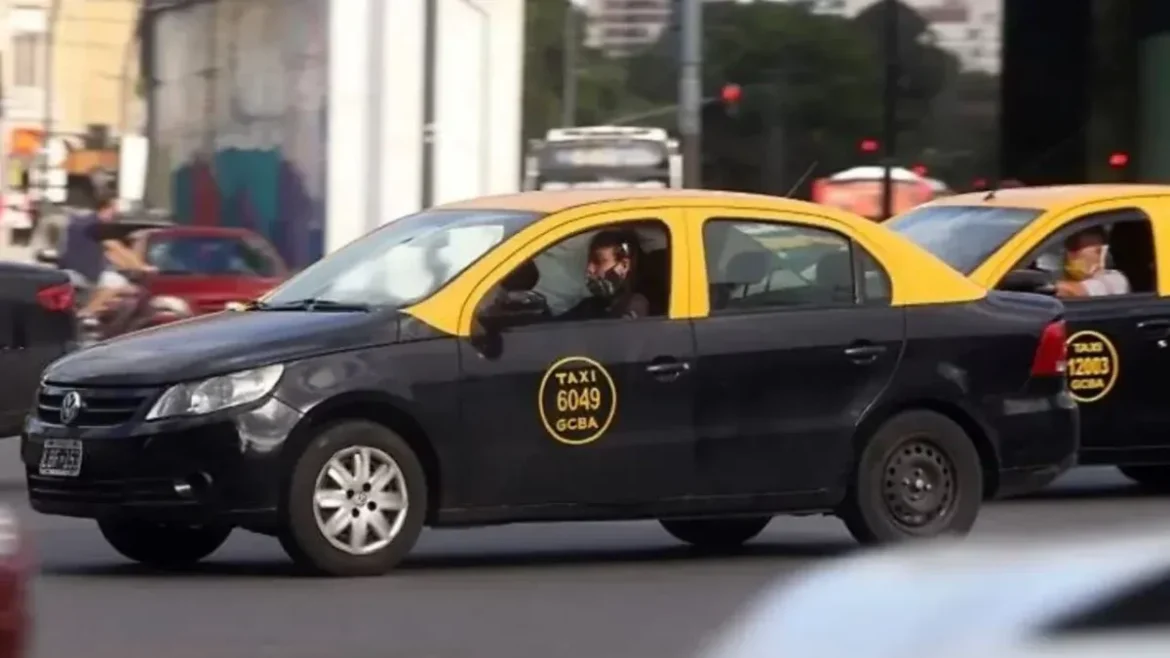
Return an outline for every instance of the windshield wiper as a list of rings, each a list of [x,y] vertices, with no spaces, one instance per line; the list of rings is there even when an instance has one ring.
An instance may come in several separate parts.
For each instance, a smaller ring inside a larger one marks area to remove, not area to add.
[[[370,310],[370,306],[367,304],[316,298],[307,298],[278,304],[255,302],[250,308],[263,311],[324,311],[347,312],[351,311],[366,312]]]

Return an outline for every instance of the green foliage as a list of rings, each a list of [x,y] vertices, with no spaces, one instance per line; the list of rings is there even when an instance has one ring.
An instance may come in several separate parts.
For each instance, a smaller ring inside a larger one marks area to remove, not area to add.
[[[815,162],[814,177],[873,161],[857,151],[860,139],[880,137],[884,74],[884,3],[877,3],[853,19],[816,15],[798,3],[759,2],[744,4],[727,2],[704,5],[704,92],[710,99],[703,112],[704,182],[706,186],[783,193]],[[898,47],[900,58],[897,158],[902,164],[927,164],[932,174],[962,184],[995,171],[999,83],[987,74],[961,72],[957,58],[934,45],[924,20],[911,9],[899,4]],[[605,123],[617,116],[654,108],[668,110],[640,122],[676,129],[676,114],[670,108],[677,100],[677,32],[668,28],[655,45],[629,58],[614,58],[583,48],[579,52],[578,123]],[[525,86],[525,134],[531,138],[560,123],[566,4],[558,0],[529,0]],[[744,91],[736,113],[727,113],[718,98],[721,87],[732,81]]]

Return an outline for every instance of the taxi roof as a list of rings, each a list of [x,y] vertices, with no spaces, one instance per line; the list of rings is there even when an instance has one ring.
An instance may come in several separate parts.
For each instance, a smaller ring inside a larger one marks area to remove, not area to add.
[[[545,190],[487,196],[453,202],[436,206],[440,209],[475,209],[524,211],[550,214],[576,207],[639,200],[670,202],[675,201],[709,201],[747,206],[764,204],[774,207],[779,203],[789,207],[802,206],[823,215],[825,207],[804,201],[782,197],[737,192],[699,189],[627,188],[599,188],[595,189]]]
[[[1084,204],[1115,199],[1149,196],[1170,195],[1170,185],[1132,184],[1081,184],[1077,185],[1022,187],[996,190],[992,199],[987,199],[988,191],[959,194],[936,199],[923,206],[980,206],[1026,208],[1048,211],[1070,209]]]

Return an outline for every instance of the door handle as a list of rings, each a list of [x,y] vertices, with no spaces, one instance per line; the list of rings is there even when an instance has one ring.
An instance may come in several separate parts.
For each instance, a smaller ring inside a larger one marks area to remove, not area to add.
[[[645,367],[648,373],[661,380],[670,381],[679,377],[690,369],[690,363],[682,361],[655,362]]]
[[[1138,322],[1136,326],[1138,330],[1151,333],[1160,333],[1164,334],[1170,332],[1170,319],[1160,318],[1162,319],[1151,319]]]
[[[887,351],[886,347],[882,345],[866,344],[850,346],[844,350],[845,355],[857,363],[870,363],[877,359],[879,356]]]

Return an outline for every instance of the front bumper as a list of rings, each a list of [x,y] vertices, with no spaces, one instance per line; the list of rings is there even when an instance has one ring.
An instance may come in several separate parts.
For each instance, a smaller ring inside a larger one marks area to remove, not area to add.
[[[1047,396],[1007,400],[1003,404],[1002,413],[995,423],[1000,465],[999,484],[995,493],[996,499],[1032,493],[1044,488],[1076,464],[1080,443],[1080,423],[1079,410],[1074,400],[1065,392]]]
[[[241,525],[265,524],[278,508],[283,475],[282,449],[302,415],[274,397],[252,406],[199,418],[146,422],[141,418],[155,398],[148,397],[130,419],[112,426],[67,427],[44,419],[45,413],[30,417],[21,438],[21,457],[26,470],[30,503],[34,510],[48,514],[89,518],[124,517],[190,522],[229,522]],[[40,475],[39,468],[46,439],[73,439],[81,441],[83,453],[79,475],[72,477]]]

